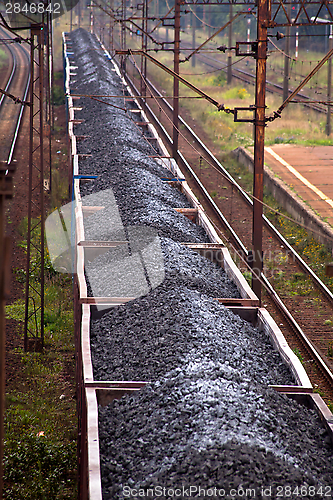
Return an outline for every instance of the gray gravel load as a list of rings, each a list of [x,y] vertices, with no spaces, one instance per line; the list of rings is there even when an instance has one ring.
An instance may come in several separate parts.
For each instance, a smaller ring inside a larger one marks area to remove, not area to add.
[[[103,499],[141,498],[149,490],[156,493],[149,498],[158,499],[189,498],[189,492],[192,487],[192,498],[313,498],[320,499],[332,496],[332,452],[325,431],[321,428],[318,416],[310,411],[252,380],[237,378],[238,373],[223,363],[189,364],[169,374],[168,378],[148,386],[136,396],[126,397],[100,410],[99,418],[103,485]],[[199,496],[199,487],[205,491]]]
[[[332,498],[333,459],[327,433],[322,429],[317,415],[270,389],[269,385],[294,384],[294,380],[264,333],[253,327],[213,299],[219,297],[238,297],[239,293],[220,268],[183,246],[179,242],[206,242],[204,231],[173,209],[190,206],[185,197],[162,180],[171,175],[151,157],[155,154],[128,112],[82,97],[80,116],[86,121],[75,127],[75,134],[91,136],[79,143],[79,152],[92,155],[80,163],[80,173],[98,175],[98,179],[83,186],[84,204],[105,208],[85,219],[85,239],[128,242],[86,263],[87,280],[93,296],[135,296],[134,300],[111,310],[91,322],[91,347],[95,380],[141,380],[149,383],[134,396],[127,396],[99,410],[100,451],[104,500],[131,498]],[[100,50],[95,37],[81,29],[71,33],[77,76],[71,91],[84,94],[121,95],[124,90],[110,63]],[[105,98],[107,103],[126,108],[123,99]]]
[[[127,245],[123,245],[111,250],[105,254],[98,257],[91,262],[87,261],[85,266],[86,280],[90,286],[92,295],[98,297],[138,297],[147,293],[163,283],[164,287],[172,289],[184,287],[201,292],[214,298],[239,298],[240,294],[235,284],[231,282],[222,268],[188,248],[172,240],[156,237],[147,227],[145,231],[140,227],[126,227],[131,255]],[[151,301],[155,300],[150,296]]]
[[[161,179],[172,177],[170,171],[160,166],[151,156],[156,155],[156,151],[143,138],[142,127],[135,126],[135,121],[130,113],[86,98],[81,98],[82,111],[77,112],[84,122],[74,128],[77,135],[88,136],[85,140],[78,142],[78,152],[92,156],[80,162],[80,175],[97,175],[99,178],[81,186],[81,195],[85,196],[84,203],[90,203],[87,195],[94,194],[94,202],[105,207],[106,197],[102,195],[104,190],[112,190],[124,226],[142,225],[155,228],[160,235],[179,241],[194,242],[208,242],[207,237],[203,229],[189,221],[185,216],[176,212],[173,208],[191,208],[190,204],[184,195]],[[96,42],[85,30],[78,30],[74,35],[75,64],[78,68],[74,92],[82,94],[101,95],[121,95],[123,90],[112,68],[111,64],[98,50],[91,50],[91,46],[96,49]],[[120,106],[121,100],[114,98],[104,98],[105,102]],[[98,222],[99,213],[94,215],[94,222]],[[100,75],[97,81],[96,74]],[[100,195],[104,200],[99,200]]]
[[[186,367],[189,363],[193,364],[200,363],[225,364],[232,380],[235,376],[237,383],[246,382],[245,386],[256,379],[257,384],[278,384],[293,383],[292,378],[265,335],[209,297],[188,288],[182,284],[178,285],[167,280],[148,295],[113,310],[91,324],[91,343],[93,355],[94,380],[121,380],[154,381],[165,376],[177,367]]]

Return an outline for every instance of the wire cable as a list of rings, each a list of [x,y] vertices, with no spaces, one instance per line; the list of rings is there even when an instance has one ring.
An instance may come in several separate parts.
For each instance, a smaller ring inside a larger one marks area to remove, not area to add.
[[[280,216],[302,228],[312,232],[314,234],[320,235],[319,232],[309,228],[303,224],[287,216],[279,211],[274,209],[264,202],[256,197],[251,193],[244,190],[244,192],[254,200],[260,203],[264,207],[270,211]],[[202,157],[201,153],[194,147],[184,135],[180,129],[175,127],[172,120],[169,117],[165,111],[162,108],[161,110],[167,119],[171,124],[173,128],[175,128],[179,134],[188,145],[201,157]],[[231,183],[230,179],[217,168],[211,162],[205,158],[203,158],[206,162],[211,167],[226,180]],[[136,64],[135,60],[132,55],[133,63],[142,79],[143,79],[152,96],[154,97],[152,92],[147,81]],[[236,181],[233,180],[233,185],[238,188]]]

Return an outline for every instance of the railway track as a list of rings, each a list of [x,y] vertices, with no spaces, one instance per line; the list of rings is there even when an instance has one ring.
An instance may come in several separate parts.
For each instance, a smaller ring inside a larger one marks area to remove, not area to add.
[[[24,110],[24,105],[19,103],[15,103],[13,99],[3,94],[0,100],[0,119],[2,124],[0,134],[0,162],[8,166],[12,161],[15,147],[19,131]],[[7,92],[23,101],[27,100],[30,82],[30,58],[27,50],[21,44],[8,41],[6,47],[11,56],[11,68],[4,89]],[[0,36],[5,39],[14,38],[11,34],[2,28],[0,28]]]
[[[302,100],[302,105],[312,110],[320,113],[327,114],[327,106],[311,102],[307,103],[303,101],[314,100],[316,96],[312,97],[302,92],[295,96],[294,101],[298,102]],[[227,73],[226,62],[215,58],[207,54],[202,55],[199,51],[195,57],[203,64],[216,70],[220,69],[222,64],[224,69],[220,70]],[[252,73],[243,69],[232,66],[232,76],[237,79],[249,85],[254,86],[256,81],[255,71]],[[283,86],[267,79],[266,80],[266,91],[283,97]],[[184,43],[181,45],[184,50],[190,48]],[[289,90],[290,95],[293,90]]]
[[[255,86],[256,75],[242,69],[233,67],[232,72],[232,76],[237,79],[247,84]],[[304,106],[317,112],[327,114],[327,109],[324,105],[312,103],[303,103],[307,100],[311,100],[311,97],[307,95],[302,93],[297,95],[294,99],[294,101],[301,101]],[[278,94],[282,99],[283,93],[283,87],[280,85],[269,80],[266,80],[266,91],[274,94]],[[221,67],[221,62],[206,54],[204,57],[199,55],[197,56],[200,61],[208,66],[213,68],[217,68]],[[223,69],[224,72],[227,72],[227,69]],[[293,91],[289,90],[290,94]]]
[[[325,387],[325,392],[329,395],[333,394],[333,363],[326,354],[323,345],[318,344],[318,338],[323,328],[316,327],[317,331],[313,332],[313,322],[306,326],[304,318],[310,319],[315,312],[298,315],[296,318],[289,310],[292,305],[292,310],[296,308],[287,297],[281,298],[265,275],[263,275],[262,282],[265,289],[267,298],[278,312],[283,324],[282,326],[287,325],[293,336],[297,335],[299,350],[303,353],[307,352],[307,358],[309,362],[315,363],[320,372],[320,385]],[[240,255],[246,259],[249,253],[246,244],[250,247],[249,237],[244,238],[244,229],[241,238],[238,233],[239,227],[232,225],[227,219],[218,205],[209,194],[209,188],[199,179],[200,173],[200,168],[194,166],[193,155],[179,154],[180,167],[189,174],[192,183],[200,194],[200,199],[204,199],[205,204],[214,220],[226,233],[229,241]],[[295,268],[311,280],[314,286],[320,293],[328,311],[332,314],[333,302],[333,294],[269,220],[264,215],[265,235],[267,241],[268,233],[276,242],[277,248],[283,247],[291,266],[290,272],[295,274]],[[247,208],[249,221],[251,219],[252,203],[251,199],[210,151],[184,120],[180,116],[180,125],[189,142],[195,145],[196,154],[199,152],[201,158],[205,158],[208,166],[223,175],[223,180],[227,182],[231,188],[236,191],[242,202]],[[171,134],[171,122],[166,119],[164,114],[163,126],[158,120],[151,104],[153,100],[149,98],[149,106],[144,105],[149,119],[156,127],[171,151],[172,145]],[[158,106],[163,108],[172,120],[172,107],[153,84],[147,79],[147,84],[150,90],[158,99]],[[325,333],[325,340],[328,350],[333,340],[333,335]],[[133,82],[129,81],[134,93],[140,95]],[[247,231],[249,236],[251,230],[248,226]],[[183,141],[183,146],[187,145]]]

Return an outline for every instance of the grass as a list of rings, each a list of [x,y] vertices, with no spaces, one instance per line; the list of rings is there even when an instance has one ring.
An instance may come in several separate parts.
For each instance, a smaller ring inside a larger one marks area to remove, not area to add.
[[[215,107],[204,100],[184,99],[180,103],[200,125],[222,153],[218,155],[225,167],[247,192],[252,193],[253,183],[253,174],[228,156],[229,152],[239,146],[249,147],[253,145],[253,125],[248,123],[234,123],[233,115],[217,111]],[[325,135],[325,118],[296,104],[290,104],[282,114],[282,118],[269,123],[265,129],[266,145],[284,143],[306,145],[332,145],[332,139]],[[329,288],[333,288],[333,279],[325,276],[325,264],[331,260],[331,254],[324,245],[320,244],[306,230],[282,217],[287,214],[265,190],[264,202],[283,215],[278,215],[264,208],[265,214],[274,224],[286,239],[307,262]],[[205,74],[206,68],[198,63],[195,69],[191,68],[191,61],[181,65],[181,74],[195,85],[219,102],[229,108],[240,107],[247,107],[254,103],[254,90],[252,86],[238,85],[235,79],[230,86],[226,84],[225,72]],[[277,262],[277,255],[267,263],[271,268],[275,283],[281,292],[291,295],[307,297],[313,301],[318,298],[310,280],[302,274],[286,280],[283,268],[284,262]],[[168,95],[172,95],[172,78],[155,67],[151,66],[150,70]],[[281,98],[267,94],[267,117],[281,105]],[[300,56],[310,68],[310,61],[322,59],[320,54],[303,52]],[[172,65],[172,55],[159,53],[158,57],[165,65]],[[268,60],[272,67],[278,65],[283,69],[283,63],[275,56]],[[193,92],[181,84],[180,95],[195,96]],[[318,75],[317,79],[320,85],[325,83],[325,67]],[[309,71],[303,62],[303,74]]]
[[[34,499],[76,499],[76,406],[73,393],[73,381],[67,373],[74,373],[73,320],[71,290],[71,281],[67,276],[53,273],[47,259],[48,276],[46,284],[44,325],[46,346],[43,353],[24,353],[20,348],[11,354],[20,368],[19,380],[6,394],[5,432],[5,499]],[[245,146],[252,144],[252,125],[234,123],[232,116],[219,112],[205,101],[188,99],[183,102],[196,120],[201,122],[220,148],[227,152],[241,144]],[[267,143],[307,141],[328,143],[322,131],[323,125],[318,120],[314,122],[309,114],[305,121],[303,113],[295,114],[294,107],[291,113],[285,113],[282,120],[277,120],[267,127]],[[226,86],[224,74],[187,77],[196,85],[229,107],[246,106],[254,102],[252,88],[234,85],[230,87]],[[308,237],[301,251],[310,258],[315,257],[314,265],[321,268],[322,262],[327,261],[327,254]],[[243,185],[249,185],[252,190],[252,174],[225,157],[224,164]],[[296,247],[303,246],[304,235],[281,219],[271,215]],[[24,305],[22,299],[6,307],[7,317],[17,321],[19,331],[23,321]],[[162,81],[162,85],[168,94],[172,94],[172,79],[159,71]],[[294,288],[303,287],[306,293],[307,283],[298,276],[293,276]],[[24,269],[16,269],[15,275],[19,282],[25,279]],[[60,173],[54,180],[59,192],[63,190]],[[181,86],[181,95],[193,95],[189,90]],[[268,100],[270,109],[276,109],[279,103]],[[164,62],[172,62],[168,55],[162,55]],[[183,70],[190,72],[190,63],[186,63]],[[56,51],[59,51],[58,42],[60,38],[56,36]],[[53,98],[62,100],[61,92]],[[60,206],[55,198],[51,205]],[[302,361],[302,354],[296,353]],[[58,25],[54,31],[61,30]],[[246,278],[251,279],[248,272]],[[65,15],[60,22],[65,21]]]
[[[297,251],[306,261],[310,263],[311,267],[326,285],[331,288],[333,287],[333,279],[325,275],[325,266],[327,262],[331,260],[331,253],[326,246],[320,243],[309,233],[305,229],[290,221],[281,215],[276,214],[268,211],[268,209],[265,209],[266,215],[280,231],[285,238]],[[265,196],[265,202],[275,209],[278,208],[281,214],[287,214],[284,210],[280,208],[275,200],[270,196]],[[294,281],[299,283],[300,279],[297,282],[296,275]]]
[[[333,343],[332,343],[328,346],[327,353],[328,357],[333,358]]]
[[[300,360],[301,364],[304,364],[304,359],[299,349],[298,348],[294,348],[296,349],[293,349],[294,354],[296,355],[299,360]]]
[[[1,47],[0,50],[0,68],[2,68],[7,65],[8,61],[8,55]]]
[[[73,393],[74,381],[74,327],[71,295],[72,291],[71,279],[65,275],[54,275],[46,280],[44,325],[45,347],[42,353],[26,353],[19,347],[11,354],[19,368],[19,380],[6,394],[5,431],[5,493],[4,498],[13,499],[76,499],[76,404]],[[6,307],[6,316],[22,324],[24,317],[24,300],[19,300]]]
[[[278,210],[281,215],[274,213],[264,206],[264,212],[266,216],[275,226],[289,243],[306,261],[323,282],[331,289],[333,289],[333,278],[327,277],[325,273],[326,264],[332,260],[332,255],[326,246],[318,242],[311,234],[297,224],[285,218],[284,216],[291,217],[284,209],[280,207],[277,201],[264,189],[264,202],[274,210]],[[230,173],[242,186],[248,192],[252,193],[253,183],[253,175],[249,172],[247,168],[239,164],[226,156],[223,160],[223,164]],[[298,289],[301,295],[308,295],[311,287],[310,281],[304,279],[297,275],[289,282],[281,280],[282,275],[274,274],[279,281],[278,285],[280,289],[290,287],[290,292],[296,296]],[[287,258],[285,254],[281,252],[266,260],[265,267],[273,271],[286,262]]]
[[[181,104],[201,126],[222,152],[219,156],[225,167],[247,192],[252,193],[253,183],[253,175],[247,169],[228,157],[228,153],[240,145],[248,147],[253,145],[253,125],[248,123],[235,123],[232,115],[217,111],[215,107],[203,100],[183,99]],[[325,119],[317,114],[298,105],[290,104],[282,114],[282,118],[269,123],[265,131],[266,144],[289,143],[304,145],[333,145],[332,139],[325,135]],[[250,86],[238,85],[236,79],[228,86],[224,72],[199,75],[207,71],[205,67],[197,63],[196,68],[191,68],[190,61],[181,66],[181,74],[195,85],[212,97],[229,108],[249,106],[254,103],[254,88]],[[332,259],[330,252],[304,229],[265,208],[265,213],[287,240],[307,262],[329,288],[333,287],[333,279],[325,276],[325,264]],[[284,263],[275,261],[278,256],[274,256],[273,261],[269,263],[272,269],[276,266],[277,272],[273,273],[279,289],[293,295],[309,296],[316,298],[311,281],[302,275],[285,281],[284,271],[277,268]],[[172,78],[155,67],[150,67],[151,72],[165,90],[167,95],[172,95]],[[299,60],[303,60],[302,72],[304,76],[314,65],[313,61],[321,60],[321,54],[300,52]],[[267,94],[267,115],[269,115],[281,105],[281,98]],[[274,54],[267,59],[270,72],[274,68],[283,69],[283,60]],[[264,202],[284,215],[288,215],[265,190]],[[312,85],[317,81],[319,85],[325,85],[326,69],[325,66],[319,73]],[[165,65],[172,65],[172,55],[159,53],[158,57]],[[184,85],[180,85],[180,95],[191,96],[196,95]],[[294,64],[292,75],[296,72]]]

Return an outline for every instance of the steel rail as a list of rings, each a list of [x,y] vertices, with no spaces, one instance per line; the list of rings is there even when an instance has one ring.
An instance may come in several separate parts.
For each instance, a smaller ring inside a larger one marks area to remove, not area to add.
[[[10,46],[6,45],[7,50],[8,49],[11,54],[13,61],[12,70],[7,81],[6,85],[4,89],[6,92],[8,91],[14,75],[16,70],[16,58],[14,52]],[[0,100],[0,108],[2,104],[5,97],[5,94],[2,94]],[[2,32],[3,30],[0,27],[0,29]]]
[[[319,353],[316,348],[308,338],[291,314],[282,300],[276,292],[265,275],[261,274],[261,280],[269,296],[276,306],[290,327],[295,333],[310,356],[317,364],[322,374],[330,385],[333,387],[333,374]],[[243,258],[246,258],[249,254],[247,249],[209,194],[181,152],[178,152],[180,167],[190,174],[206,201],[217,218],[227,231],[231,241]],[[249,197],[224,168],[191,129],[181,117],[179,117],[180,122],[189,132],[197,145],[200,145],[204,152],[209,155],[210,161],[213,161],[215,166],[219,165],[219,168],[239,191],[250,206],[253,202]],[[167,131],[159,121],[154,113],[147,104],[140,102],[149,119],[155,126],[170,148],[172,144],[172,140]],[[297,255],[298,255],[283,237],[265,217],[265,222],[278,238],[280,242],[284,244]],[[137,91],[136,87],[130,79],[126,77],[127,82],[133,91]],[[333,296],[324,284],[316,277],[326,290],[333,299]],[[151,82],[147,80],[147,84],[152,88],[160,95]],[[170,109],[171,107],[167,101],[163,101]],[[316,276],[310,268],[304,263],[314,276]],[[303,263],[304,261],[298,256]]]
[[[21,103],[19,112],[17,116],[14,131],[11,140],[11,144],[6,162],[9,166],[12,160],[21,124],[24,110],[24,105]],[[8,44],[7,47],[12,55],[13,63],[13,67],[5,88],[5,91],[8,91],[13,80],[15,73],[17,69],[17,61],[16,57],[15,52]],[[30,84],[30,71],[24,88],[22,101],[26,101],[29,90]],[[28,63],[30,63],[30,59],[28,54],[26,50],[20,45],[16,48],[20,50],[27,60]],[[0,111],[4,100],[5,96],[3,93],[0,102]],[[0,31],[8,36],[7,32],[0,27]]]
[[[22,120],[24,110],[24,106],[22,104],[19,114],[16,125],[12,142],[7,161],[8,166],[11,163],[15,148],[18,135]],[[25,102],[29,91],[30,83],[30,73],[29,75],[25,89],[23,100]]]

